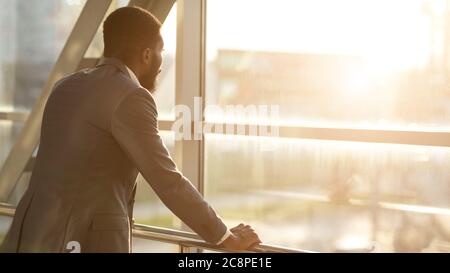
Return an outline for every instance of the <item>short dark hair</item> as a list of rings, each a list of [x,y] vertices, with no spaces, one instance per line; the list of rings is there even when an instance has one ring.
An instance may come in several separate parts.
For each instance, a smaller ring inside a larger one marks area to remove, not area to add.
[[[138,7],[123,7],[114,11],[108,16],[103,25],[103,36],[105,48],[104,53],[105,57],[109,57],[114,54],[126,53],[128,51],[133,48],[148,46],[153,46],[156,42],[161,27],[161,23],[155,16],[145,9]]]

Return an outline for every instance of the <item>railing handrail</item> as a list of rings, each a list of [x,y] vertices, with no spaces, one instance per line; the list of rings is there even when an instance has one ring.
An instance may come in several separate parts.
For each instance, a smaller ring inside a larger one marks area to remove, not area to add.
[[[133,236],[145,239],[153,240],[168,243],[176,244],[183,247],[189,247],[205,249],[221,252],[227,252],[231,251],[209,243],[200,238],[197,234],[189,232],[165,228],[146,225],[135,223],[133,226]],[[303,249],[290,248],[265,244],[260,244],[247,251],[240,251],[246,253],[315,253],[314,251],[302,250]],[[0,215],[13,217],[15,212],[15,206],[10,204],[0,203]]]

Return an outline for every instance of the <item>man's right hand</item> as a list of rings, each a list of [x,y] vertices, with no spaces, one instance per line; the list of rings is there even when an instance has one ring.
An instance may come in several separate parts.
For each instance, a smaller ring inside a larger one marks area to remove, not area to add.
[[[237,226],[230,229],[232,234],[221,244],[226,248],[232,250],[246,250],[262,242],[261,241],[253,228],[249,225],[245,225],[241,223]]]

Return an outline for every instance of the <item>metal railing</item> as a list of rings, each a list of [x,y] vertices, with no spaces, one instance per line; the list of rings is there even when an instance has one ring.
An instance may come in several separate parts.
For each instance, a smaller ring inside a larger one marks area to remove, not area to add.
[[[145,225],[139,224],[134,224],[132,233],[134,237],[166,243],[174,244],[179,246],[179,252],[183,253],[185,252],[189,252],[193,249],[199,249],[210,250],[218,252],[229,252],[231,251],[209,243],[203,240],[197,235],[193,233],[171,229]],[[260,244],[247,251],[239,251],[246,253],[314,253],[316,252],[306,250],[283,247],[264,244]],[[6,216],[13,217],[15,212],[15,207],[9,204],[0,203],[0,216]]]

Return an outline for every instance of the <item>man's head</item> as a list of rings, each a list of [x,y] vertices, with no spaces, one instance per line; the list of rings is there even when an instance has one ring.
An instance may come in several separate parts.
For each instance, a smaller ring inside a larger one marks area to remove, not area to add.
[[[160,71],[162,60],[163,40],[160,34],[161,22],[149,12],[141,8],[135,7],[124,7],[116,10],[109,15],[103,25],[103,30],[105,49],[104,53],[105,57],[114,57],[119,59],[131,68],[138,78],[142,86],[146,88],[150,91],[154,91],[156,78]]]

